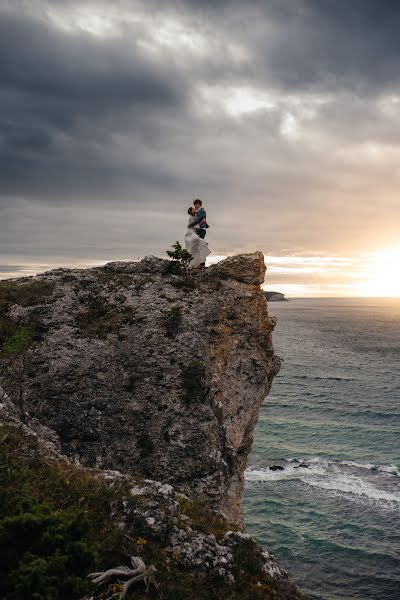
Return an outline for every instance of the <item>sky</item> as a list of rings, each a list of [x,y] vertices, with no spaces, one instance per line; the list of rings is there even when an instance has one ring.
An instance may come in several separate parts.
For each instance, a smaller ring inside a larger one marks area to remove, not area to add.
[[[31,274],[62,265],[76,267],[102,264],[111,260],[135,260],[149,254],[163,256],[176,240],[184,241],[188,207],[196,197],[203,199],[210,227],[206,233],[213,260],[236,253],[262,250],[268,267],[265,287],[296,296],[400,296],[400,119],[400,4],[395,0],[196,0],[34,1],[0,0],[0,278]]]

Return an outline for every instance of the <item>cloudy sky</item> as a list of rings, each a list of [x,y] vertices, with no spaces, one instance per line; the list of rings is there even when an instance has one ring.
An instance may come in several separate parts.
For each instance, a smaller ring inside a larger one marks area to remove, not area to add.
[[[400,295],[400,203],[398,195],[400,179],[400,4],[394,0],[166,0],[72,1],[0,0],[0,278],[35,272],[59,265],[82,266],[154,254],[162,256],[174,240],[183,240],[189,204],[198,196],[204,200],[210,225],[207,238],[214,257],[262,249],[269,267],[267,286],[294,295]]]

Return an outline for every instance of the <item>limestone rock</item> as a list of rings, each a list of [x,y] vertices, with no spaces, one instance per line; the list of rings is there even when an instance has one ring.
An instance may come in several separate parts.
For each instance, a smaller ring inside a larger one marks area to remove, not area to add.
[[[264,261],[264,256],[260,251],[252,254],[245,254],[228,257],[228,258],[214,265],[209,268],[209,274],[213,274],[222,278],[230,278],[242,282],[252,284],[262,284],[264,280],[266,268]]]
[[[268,318],[268,310],[260,284],[264,280],[265,268],[262,252],[228,258],[189,279],[168,273],[168,261],[152,256],[138,262],[112,262],[101,268],[71,270],[57,269],[30,279],[54,285],[53,295],[33,304],[16,304],[8,310],[9,317],[20,325],[30,324],[34,327],[37,346],[25,384],[26,405],[32,417],[55,433],[63,454],[80,465],[156,479],[191,497],[206,500],[211,507],[221,510],[233,524],[243,527],[242,500],[245,468],[260,407],[280,366],[279,358],[274,355],[271,334],[275,321]]]

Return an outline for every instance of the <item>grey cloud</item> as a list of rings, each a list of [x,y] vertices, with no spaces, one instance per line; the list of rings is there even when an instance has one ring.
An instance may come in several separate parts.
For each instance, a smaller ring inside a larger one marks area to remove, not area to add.
[[[249,2],[128,2],[120,1],[120,11],[140,14],[136,23],[126,22],[114,37],[99,38],[82,31],[66,32],[56,27],[39,8],[40,2],[30,5],[31,13],[18,9],[0,13],[0,211],[0,252],[12,254],[15,265],[21,255],[115,258],[152,252],[161,254],[185,230],[184,207],[193,196],[204,197],[211,214],[210,242],[214,253],[254,249],[254,245],[270,252],[289,246],[293,252],[311,249],[329,249],[367,239],[376,220],[374,213],[377,202],[381,202],[379,221],[385,227],[386,206],[393,224],[400,215],[400,210],[387,199],[400,182],[391,160],[364,163],[357,155],[366,143],[398,147],[400,134],[395,116],[382,113],[379,99],[397,88],[399,43],[395,34],[400,12],[392,2],[384,2],[379,13],[376,2],[365,0],[336,1],[278,0]],[[146,33],[140,15],[147,13],[157,25],[165,16],[183,23],[189,33],[200,33],[210,44],[205,54],[167,48],[161,52],[147,55],[135,41]],[[271,96],[276,105],[237,118],[206,105],[202,113],[195,99],[202,86],[249,86]],[[282,123],[289,112],[298,122],[301,136],[291,139],[282,133]],[[102,5],[103,11],[111,10],[109,2],[53,2],[67,11],[77,7]],[[229,48],[230,42],[245,52],[237,59]],[[324,101],[306,116],[316,96]],[[73,209],[73,216],[63,213]]]
[[[398,34],[400,23],[400,14],[398,2],[380,2],[376,0],[325,1],[308,0],[291,5],[302,7],[288,20],[281,21],[282,36],[274,47],[267,64],[275,74],[277,80],[291,87],[310,87],[316,89],[349,89],[359,94],[376,94],[385,89],[398,89],[399,84],[400,50],[400,42]]]
[[[197,14],[199,19],[214,18],[227,38],[232,37],[242,40],[250,52],[253,67],[250,79],[293,91],[306,90],[327,90],[350,89],[357,94],[375,94],[385,89],[398,90],[400,82],[400,39],[398,33],[400,26],[400,10],[397,0],[382,1],[378,0],[257,0],[247,3],[236,0],[200,3],[195,0],[183,0],[175,4]]]
[[[159,106],[180,104],[179,93],[183,91],[178,73],[172,68],[166,73],[160,66],[145,59],[135,45],[133,30],[133,40],[105,40],[101,42],[82,33],[63,33],[44,21],[32,18],[3,14],[0,21],[0,68],[3,90],[17,90],[35,96],[62,101],[61,108],[78,108],[78,114],[85,112],[89,114],[117,109],[121,106],[130,106],[142,103]]]
[[[135,131],[135,121],[141,122],[143,112],[147,121],[158,120],[160,115],[179,110],[185,103],[186,83],[172,64],[168,69],[141,56],[129,40],[116,40],[99,42],[82,33],[78,34],[63,33],[41,20],[14,14],[0,14],[0,66],[1,80],[0,103],[0,128],[1,133],[0,184],[3,193],[46,192],[55,193],[53,183],[60,189],[74,191],[81,185],[83,190],[91,185],[97,188],[118,178],[124,178],[123,168],[113,166],[106,149],[112,154],[112,136],[127,124],[118,125],[121,115],[131,119],[131,128]],[[150,176],[139,167],[130,171],[130,177],[146,181]]]

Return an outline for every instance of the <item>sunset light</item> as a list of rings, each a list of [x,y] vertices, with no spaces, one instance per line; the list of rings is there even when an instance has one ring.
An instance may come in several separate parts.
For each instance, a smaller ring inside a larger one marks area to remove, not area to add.
[[[364,283],[360,285],[360,296],[381,297],[400,297],[400,248],[376,253],[368,267],[368,280]]]

